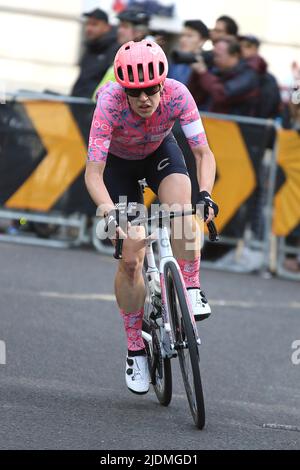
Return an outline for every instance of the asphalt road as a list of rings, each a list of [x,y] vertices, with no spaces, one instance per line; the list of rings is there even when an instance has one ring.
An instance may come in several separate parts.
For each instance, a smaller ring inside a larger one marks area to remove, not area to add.
[[[293,342],[300,339],[300,300],[299,283],[275,279],[267,280],[256,276],[202,271],[202,283],[213,307],[214,315],[201,324],[201,361],[206,403],[207,425],[203,431],[197,430],[193,424],[176,360],[173,361],[174,395],[170,407],[164,408],[159,405],[153,392],[141,397],[131,394],[125,386],[124,373],[126,345],[122,324],[113,296],[113,276],[116,264],[114,260],[87,250],[60,250],[19,246],[1,243],[0,250],[0,338],[6,344],[6,365],[0,365],[0,449],[156,449],[300,449],[300,365],[294,365],[291,360]]]

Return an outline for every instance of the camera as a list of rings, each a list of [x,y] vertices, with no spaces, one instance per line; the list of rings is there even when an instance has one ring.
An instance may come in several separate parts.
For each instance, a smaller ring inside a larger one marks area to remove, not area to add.
[[[197,62],[197,58],[195,54],[193,53],[181,52],[183,51],[177,50],[173,50],[171,54],[171,58],[175,64],[191,64]]]

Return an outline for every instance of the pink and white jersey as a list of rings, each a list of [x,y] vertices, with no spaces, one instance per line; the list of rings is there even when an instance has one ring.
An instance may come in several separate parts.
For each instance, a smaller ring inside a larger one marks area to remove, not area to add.
[[[191,148],[198,146],[207,145],[206,136],[198,110],[194,100],[188,89],[181,83],[172,79],[166,79],[164,85],[159,106],[150,118],[142,118],[131,110],[124,89],[117,83],[109,82],[100,88],[91,127],[88,152],[88,161],[100,162],[106,161],[108,152],[120,158],[131,160],[138,160],[143,159],[156,150],[164,139],[170,132],[177,117]]]

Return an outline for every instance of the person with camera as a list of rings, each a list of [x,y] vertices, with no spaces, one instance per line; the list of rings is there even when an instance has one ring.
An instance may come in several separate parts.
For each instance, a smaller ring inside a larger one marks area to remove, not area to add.
[[[209,71],[202,56],[199,56],[197,62],[191,65],[193,72],[187,85],[197,104],[200,109],[212,112],[239,115],[253,116],[255,114],[259,97],[259,77],[255,70],[248,65],[242,58],[240,44],[235,40],[225,38],[217,41],[214,45],[213,55],[214,67]]]
[[[177,80],[186,85],[188,82],[192,73],[191,63],[197,62],[197,58],[203,54],[202,49],[205,43],[209,38],[209,31],[206,25],[200,20],[188,20],[184,22],[184,27],[179,39],[179,45],[178,49],[174,50],[171,55],[171,61],[168,77]]]

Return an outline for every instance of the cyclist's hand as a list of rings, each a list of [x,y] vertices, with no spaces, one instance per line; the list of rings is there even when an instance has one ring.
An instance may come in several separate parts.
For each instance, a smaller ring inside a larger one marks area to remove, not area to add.
[[[207,223],[213,220],[213,218],[217,216],[219,211],[218,205],[213,201],[210,195],[207,191],[200,191],[198,195],[197,202],[197,204],[200,204],[204,206],[204,221]]]

